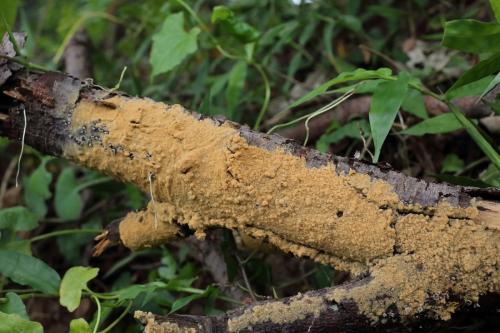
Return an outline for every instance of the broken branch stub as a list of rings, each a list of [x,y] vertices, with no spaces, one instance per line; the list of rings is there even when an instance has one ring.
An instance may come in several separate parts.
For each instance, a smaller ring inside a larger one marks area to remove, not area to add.
[[[500,249],[498,189],[481,190],[428,182],[405,176],[392,170],[356,160],[325,155],[278,136],[258,133],[232,122],[204,117],[187,111],[180,106],[158,103],[146,98],[134,98],[106,90],[60,73],[33,74],[22,70],[13,74],[1,88],[11,105],[7,119],[0,123],[0,132],[12,138],[19,138],[23,127],[23,108],[27,114],[26,142],[41,151],[69,159],[80,165],[95,169],[121,180],[135,184],[155,198],[144,211],[130,214],[114,229],[124,245],[132,249],[154,246],[191,232],[202,238],[206,229],[220,227],[238,230],[255,238],[267,241],[284,251],[351,272],[355,276],[370,276],[367,282],[348,288],[338,288],[328,291],[328,302],[337,305],[352,301],[358,314],[375,323],[391,308],[403,321],[421,312],[446,320],[463,301],[476,301],[481,294],[500,291],[499,255]],[[312,303],[312,318],[319,318],[321,311]],[[227,331],[240,332],[238,328],[231,329],[228,321]],[[262,316],[263,321],[273,320]]]

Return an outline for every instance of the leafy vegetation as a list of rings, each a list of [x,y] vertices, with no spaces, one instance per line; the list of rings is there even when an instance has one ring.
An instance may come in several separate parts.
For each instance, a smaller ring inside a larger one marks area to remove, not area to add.
[[[51,70],[64,70],[64,51],[81,28],[89,34],[89,56],[95,82],[108,88],[117,85],[128,93],[181,104],[206,115],[221,115],[264,131],[279,132],[292,126],[306,132],[304,142],[322,151],[361,158],[371,155],[373,162],[386,161],[409,175],[434,178],[465,185],[500,186],[499,128],[486,127],[483,119],[463,111],[457,101],[466,96],[485,105],[493,114],[500,115],[500,100],[486,97],[500,83],[500,6],[497,0],[490,0],[491,6],[479,1],[436,2],[424,0],[367,2],[357,1],[257,1],[235,0],[222,5],[209,1],[170,1],[70,0],[27,1],[7,0],[0,3],[4,31],[27,31],[29,38],[19,61],[33,63]],[[188,245],[173,244],[132,254],[118,247],[98,258],[90,258],[92,239],[107,223],[145,205],[146,199],[136,188],[39,153],[26,146],[20,169],[20,187],[15,187],[19,145],[0,138],[0,322],[0,332],[42,332],[41,321],[48,332],[62,323],[69,332],[140,332],[140,327],[128,314],[138,309],[163,314],[178,312],[216,314],[241,301],[224,295],[207,272],[190,253]],[[317,288],[339,283],[344,275],[324,266],[263,253],[249,253],[236,247],[232,233],[226,233],[222,245],[230,278],[252,297],[289,295],[307,288]],[[361,96],[371,96],[369,111],[354,113],[342,121],[331,116],[321,132],[312,134],[311,122]],[[283,269],[295,278],[281,277],[273,262],[288,262]],[[430,107],[430,100],[448,107],[450,112]],[[41,315],[54,308],[51,321]],[[245,283],[237,284],[243,274]]]

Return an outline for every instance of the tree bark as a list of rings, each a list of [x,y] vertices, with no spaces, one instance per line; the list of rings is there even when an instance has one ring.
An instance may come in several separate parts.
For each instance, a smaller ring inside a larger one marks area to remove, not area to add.
[[[7,79],[1,87],[0,134],[13,139],[21,139],[42,152],[66,158],[138,186],[153,198],[145,211],[129,213],[123,220],[112,224],[100,238],[100,250],[118,240],[131,249],[152,246],[194,233],[203,239],[205,230],[220,227],[239,230],[257,239],[270,242],[284,251],[335,266],[360,278],[356,283],[238,309],[224,317],[196,319],[196,325],[219,327],[221,332],[270,331],[349,331],[387,323],[388,317],[394,326],[406,325],[419,315],[447,319],[463,304],[477,301],[480,294],[500,292],[500,209],[498,188],[481,189],[432,183],[403,175],[386,166],[320,153],[277,135],[266,135],[221,118],[208,118],[185,110],[180,106],[157,103],[147,99],[132,98],[61,73],[37,73],[13,66],[9,62],[0,64],[0,76]],[[181,327],[204,331],[193,326],[184,320]],[[173,316],[165,320],[175,322],[185,317]]]

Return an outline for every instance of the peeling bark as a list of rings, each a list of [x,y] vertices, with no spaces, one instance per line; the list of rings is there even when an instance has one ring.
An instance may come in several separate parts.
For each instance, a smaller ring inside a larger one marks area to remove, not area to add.
[[[237,229],[255,238],[268,241],[284,251],[335,266],[364,278],[359,283],[296,296],[292,298],[243,308],[221,321],[228,332],[243,332],[264,322],[272,322],[271,329],[295,332],[295,327],[304,328],[326,323],[344,331],[374,323],[382,324],[389,313],[397,313],[396,322],[404,324],[419,314],[446,319],[463,303],[477,300],[480,294],[500,292],[500,227],[499,190],[470,188],[432,183],[403,175],[385,166],[320,153],[277,135],[268,135],[252,131],[248,127],[218,118],[211,119],[185,110],[180,106],[157,103],[147,99],[131,98],[60,73],[35,73],[3,66],[1,74],[9,80],[0,88],[3,93],[0,126],[0,134],[19,140],[23,131],[25,110],[27,115],[26,143],[46,153],[63,157],[137,185],[154,198],[145,211],[129,213],[124,220],[114,224],[101,236],[98,251],[119,240],[132,249],[152,246],[194,233],[203,239],[205,230],[219,227]],[[219,319],[202,319],[215,325]]]

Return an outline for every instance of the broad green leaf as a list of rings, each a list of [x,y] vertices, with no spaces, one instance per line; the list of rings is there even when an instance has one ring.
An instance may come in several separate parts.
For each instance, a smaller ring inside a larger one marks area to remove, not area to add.
[[[72,313],[79,306],[81,298],[82,290],[87,288],[87,283],[98,275],[99,269],[97,268],[85,267],[77,266],[69,269],[65,274],[61,282],[59,291],[60,297],[60,304],[64,306]]]
[[[447,133],[463,128],[461,124],[452,113],[445,113],[434,117],[430,118],[423,121],[415,125],[400,132],[400,134],[419,136],[427,134],[434,134]]]
[[[54,203],[56,211],[59,217],[68,220],[73,220],[79,218],[81,214],[84,205],[82,200],[78,191],[78,183],[74,175],[73,169],[68,167],[64,169],[59,176],[56,185]]]
[[[259,32],[253,27],[239,18],[235,16],[233,12],[228,7],[224,6],[215,6],[212,13],[211,18],[212,23],[220,24],[222,29],[239,40],[244,43],[254,42],[259,36]]]
[[[228,86],[226,90],[227,109],[227,115],[229,119],[234,121],[238,121],[240,119],[235,119],[235,110],[240,101],[240,99],[245,83],[247,72],[247,63],[243,61],[238,61],[233,67],[229,73]]]
[[[30,321],[23,318],[16,314],[7,314],[0,311],[0,333],[13,333],[17,332],[22,333],[43,333],[43,328],[41,324],[37,322]]]
[[[447,98],[451,92],[462,86],[479,80],[489,75],[496,74],[500,71],[500,52],[494,54],[487,59],[480,62],[467,71],[450,87],[446,93]]]
[[[22,285],[28,285],[46,294],[56,295],[58,292],[60,281],[60,277],[56,271],[39,259],[17,252],[5,250],[0,250],[0,273],[15,282]]]
[[[19,206],[7,208],[0,210],[0,229],[10,229],[16,231],[28,231],[32,230],[38,226],[38,221],[39,219],[37,215],[31,212],[25,207]]]
[[[7,30],[6,31],[5,23],[7,24],[9,31],[13,31],[17,10],[20,0],[2,0],[0,4],[0,40],[2,39],[4,34]]]
[[[177,13],[168,16],[163,23],[161,30],[152,37],[153,40],[150,58],[150,62],[152,66],[152,77],[162,73],[166,73],[179,64],[190,54],[197,50],[197,37],[200,32],[198,27],[193,28],[187,33],[184,29],[184,17],[183,13]]]
[[[389,81],[379,84],[375,90],[372,99],[369,114],[370,125],[375,149],[373,161],[374,163],[378,162],[379,156],[384,142],[391,128],[398,111],[407,93],[409,76],[405,75],[401,75],[396,81]]]
[[[409,89],[405,98],[401,106],[403,110],[416,116],[422,119],[427,119],[428,115],[426,109],[423,96],[418,90],[413,89]]]
[[[82,318],[78,318],[80,319],[73,319],[70,323],[70,328],[69,333],[92,333],[92,330],[89,324]]]
[[[295,107],[325,92],[330,88],[335,85],[342,83],[353,81],[358,81],[372,79],[387,79],[391,78],[392,71],[388,68],[379,68],[381,69],[374,70],[356,69],[355,71],[342,73],[333,79],[321,85],[305,95],[293,103],[290,107]]]
[[[27,179],[24,184],[24,199],[29,209],[40,217],[44,217],[47,212],[47,207],[44,201],[51,197],[51,193],[49,189],[49,186],[52,180],[52,175],[46,169],[46,165],[52,158],[48,157],[44,157],[38,167]]]
[[[463,169],[464,167],[464,161],[461,159],[455,154],[448,154],[445,158],[442,163],[441,173],[452,172],[457,172]]]
[[[495,52],[500,51],[500,24],[483,22],[471,19],[464,19],[460,20],[454,20],[445,23],[444,34],[442,44],[448,48],[457,49],[462,51],[474,53]]]
[[[497,22],[500,23],[500,1],[498,0],[490,0],[489,2]]]
[[[11,292],[7,292],[5,296],[6,298],[6,302],[4,303],[0,303],[0,312],[2,312],[8,314],[15,314],[19,316],[24,319],[29,319],[26,309],[26,308],[20,296],[15,293]]]

